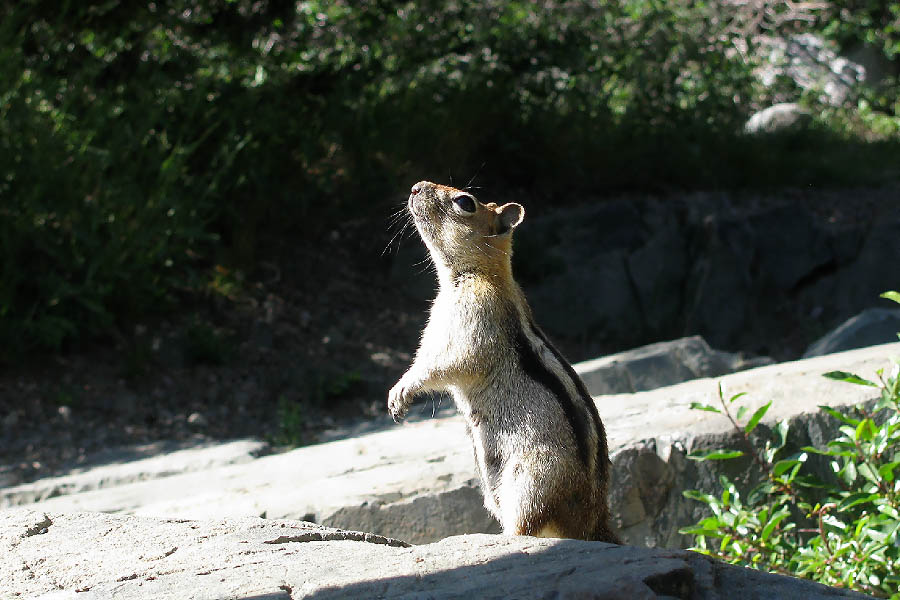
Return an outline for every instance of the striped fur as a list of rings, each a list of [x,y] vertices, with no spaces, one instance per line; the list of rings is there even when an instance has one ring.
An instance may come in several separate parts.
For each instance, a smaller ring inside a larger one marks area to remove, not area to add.
[[[504,533],[618,541],[610,525],[607,498],[610,466],[606,435],[595,404],[572,367],[536,325],[523,293],[511,275],[511,234],[525,213],[520,205],[477,204],[474,214],[465,210],[471,203],[455,199],[467,192],[422,181],[414,186],[408,208],[436,266],[440,286],[414,362],[389,393],[388,407],[395,420],[403,419],[416,394],[432,391],[450,391],[467,424],[488,510],[501,522]]]

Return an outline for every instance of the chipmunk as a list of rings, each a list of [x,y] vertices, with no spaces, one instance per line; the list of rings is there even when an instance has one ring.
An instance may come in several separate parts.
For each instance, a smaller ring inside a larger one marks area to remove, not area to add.
[[[499,521],[505,534],[563,537],[621,543],[610,526],[607,493],[611,468],[605,431],[595,405],[582,380],[536,324],[522,291],[512,276],[512,233],[525,217],[521,204],[484,204],[465,191],[425,181],[413,185],[407,207],[436,267],[439,287],[413,363],[388,394],[388,410],[397,423],[404,418],[415,396],[423,392],[448,391],[465,419],[483,489],[486,509]]]

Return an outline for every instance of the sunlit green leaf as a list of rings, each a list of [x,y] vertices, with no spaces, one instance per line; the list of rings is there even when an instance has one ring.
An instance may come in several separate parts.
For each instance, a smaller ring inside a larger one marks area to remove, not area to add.
[[[736,458],[744,455],[744,452],[739,450],[713,450],[705,453],[699,452],[688,454],[689,459],[698,461],[715,460],[723,460]]]
[[[734,402],[739,399],[747,395],[747,392],[741,392],[734,395],[729,398],[729,402],[733,403]]]
[[[755,411],[748,422],[744,428],[745,432],[749,433],[753,431],[766,413],[771,405],[772,400]]]
[[[874,422],[870,419],[863,419],[858,426],[854,434],[854,438],[858,441],[869,441],[874,437],[875,433]]]
[[[866,386],[877,387],[877,384],[851,373],[842,371],[833,371],[822,374],[826,377],[835,380]]]
[[[900,292],[894,291],[888,291],[881,294],[880,293],[880,297],[891,300],[895,302],[900,303]]]
[[[880,478],[888,482],[893,482],[895,478],[895,474],[894,473],[898,466],[900,466],[900,461],[891,461],[893,462],[886,463],[880,466],[878,470],[878,474]]]
[[[880,480],[878,475],[868,463],[861,463],[858,468],[858,473],[866,479],[871,482],[877,484]]]
[[[773,468],[773,473],[776,477],[780,475],[789,469],[802,462],[798,460],[795,459],[791,460],[783,460],[776,462]]]
[[[855,427],[859,424],[859,420],[850,417],[828,406],[823,405],[819,405],[819,409],[824,412],[837,419],[847,424]]]
[[[717,413],[722,413],[719,409],[710,405],[697,402],[690,402],[690,408],[694,410],[699,410]]]

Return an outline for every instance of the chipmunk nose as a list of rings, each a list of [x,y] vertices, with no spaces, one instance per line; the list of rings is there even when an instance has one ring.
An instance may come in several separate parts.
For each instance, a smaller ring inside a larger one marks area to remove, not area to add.
[[[412,194],[415,195],[421,192],[430,185],[428,181],[420,181],[412,186],[411,191]]]

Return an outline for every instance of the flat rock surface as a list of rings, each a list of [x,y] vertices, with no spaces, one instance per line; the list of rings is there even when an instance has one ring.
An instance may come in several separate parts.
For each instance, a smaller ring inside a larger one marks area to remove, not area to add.
[[[334,526],[361,528],[423,544],[456,533],[496,530],[473,491],[475,470],[463,421],[457,415],[418,421],[350,438],[297,449],[289,453],[267,456],[242,464],[235,464],[49,498],[30,506],[51,512],[88,511],[119,512],[174,518],[216,519],[228,517],[263,516],[272,519],[302,519]],[[817,405],[845,406],[874,398],[874,389],[829,380],[821,375],[829,370],[847,370],[873,379],[876,369],[890,367],[890,357],[900,355],[900,344],[895,343],[749,370],[713,379],[702,379],[644,392],[595,397],[600,414],[606,425],[613,455],[652,441],[656,448],[680,446],[689,451],[698,436],[727,432],[731,426],[722,415],[689,409],[692,402],[717,405],[717,385],[721,381],[727,395],[748,392],[741,402],[752,407],[774,401],[765,421],[817,411]]]
[[[654,550],[592,542],[485,535],[456,536],[425,546],[406,547],[402,542],[368,534],[330,529],[295,521],[271,521],[252,518],[205,521],[192,521],[90,513],[53,513],[20,509],[0,513],[0,597],[93,600],[112,598],[187,599],[412,598],[596,598],[637,600],[658,598],[704,600],[861,598],[865,597],[801,580],[723,565],[691,552]]]
[[[248,439],[216,444],[209,443],[181,449],[169,449],[166,444],[147,444],[126,449],[114,449],[95,456],[91,464],[74,469],[65,476],[44,478],[31,483],[0,489],[0,508],[39,501],[54,497],[123,485],[129,483],[167,477],[178,474],[201,471],[223,466],[251,462],[269,445],[259,440]]]
[[[719,407],[717,388],[721,382],[726,398],[744,392],[741,403],[753,409],[773,401],[764,421],[769,423],[798,414],[816,412],[819,405],[845,406],[866,401],[878,396],[874,389],[832,380],[822,375],[831,371],[848,371],[870,379],[877,379],[876,369],[891,369],[891,357],[900,357],[900,343],[891,343],[803,360],[780,363],[709,379],[701,379],[634,394],[619,394],[594,397],[606,426],[612,449],[621,448],[641,439],[654,438],[662,439],[728,431],[728,422],[722,415],[689,409],[692,401]]]

